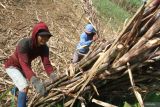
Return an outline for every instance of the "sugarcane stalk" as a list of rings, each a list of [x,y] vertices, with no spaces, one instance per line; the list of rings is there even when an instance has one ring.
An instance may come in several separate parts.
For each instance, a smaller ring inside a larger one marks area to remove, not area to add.
[[[101,44],[98,48],[98,49],[94,51],[94,52],[90,54],[91,55],[86,58],[83,58],[85,59],[81,61],[79,65],[79,66],[84,67],[85,63],[92,62],[88,60],[97,59],[93,57],[97,56],[98,53],[102,52],[105,48],[110,46],[108,42]]]
[[[127,63],[128,68],[128,72],[131,85],[134,93],[141,107],[144,107],[144,104],[141,96],[138,91],[134,88],[135,86],[134,80],[132,74],[130,67],[130,65],[131,64]]]
[[[119,107],[105,102],[104,102],[94,99],[92,99],[92,103],[93,102],[99,105],[106,107]]]
[[[40,101],[39,99],[41,98],[34,99],[36,100],[34,101],[32,106],[35,107],[35,106],[40,104],[46,101],[46,100],[59,94],[59,92],[55,92],[42,99],[42,97]]]
[[[139,34],[139,36],[144,35],[149,28],[154,24],[157,19],[157,16],[155,16],[159,13],[156,11],[150,19],[144,24],[142,23]]]
[[[79,77],[76,77],[67,81],[65,81],[59,84],[58,86],[64,86],[70,84],[79,80],[81,80],[79,79],[83,77],[81,76],[77,76]]]
[[[151,40],[142,46],[141,46],[144,41],[145,43],[146,39],[145,37],[143,40],[141,39],[142,42],[140,42],[136,43],[140,45],[138,45],[139,47],[140,48],[135,47],[137,48],[133,48],[128,52],[122,56],[119,60],[114,63],[112,67],[115,68],[117,68],[123,65],[127,62],[131,61],[132,59],[133,58],[134,58],[141,53],[146,51],[146,50],[154,47],[158,45],[159,43],[159,39],[158,38]],[[155,31],[151,32],[153,33]],[[153,35],[153,34],[149,34],[152,35]],[[159,21],[160,23],[160,20]]]
[[[160,19],[159,17],[151,27],[144,35],[132,48],[132,49],[136,49],[143,45],[144,43],[154,36],[154,34],[156,34],[160,29],[159,25],[160,27]]]
[[[128,45],[132,44],[130,43],[133,39],[136,34],[141,23],[142,15],[143,14],[140,14],[136,21],[135,22],[135,23],[132,28],[128,36],[127,37],[126,41],[124,43],[125,46]],[[143,11],[140,12],[143,13]]]
[[[47,91],[49,91],[56,86],[62,82],[68,79],[67,75],[66,77],[64,77],[59,80],[53,84],[52,84],[47,87]]]
[[[132,18],[128,23],[124,29],[123,29],[119,35],[120,36],[116,39],[111,48],[122,38],[125,33],[129,31],[129,28],[130,30],[134,22],[144,10],[145,8],[145,4],[143,4],[137,11]]]

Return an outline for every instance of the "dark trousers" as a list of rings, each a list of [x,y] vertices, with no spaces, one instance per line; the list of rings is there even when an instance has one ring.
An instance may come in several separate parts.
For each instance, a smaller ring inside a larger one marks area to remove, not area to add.
[[[78,53],[80,52],[76,50],[73,55],[72,62],[72,63],[76,63],[80,61],[84,56],[85,54]]]

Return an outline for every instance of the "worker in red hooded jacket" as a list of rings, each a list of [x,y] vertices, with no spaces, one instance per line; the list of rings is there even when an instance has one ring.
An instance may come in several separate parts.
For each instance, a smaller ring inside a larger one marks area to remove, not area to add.
[[[9,57],[5,63],[6,72],[13,81],[13,82],[18,89],[19,90],[18,97],[18,107],[26,107],[26,99],[27,95],[28,85],[27,81],[30,81],[35,88],[37,92],[41,94],[41,95],[45,95],[46,93],[46,89],[43,83],[37,78],[35,74],[32,70],[31,68],[31,64],[32,60],[33,60],[39,56],[40,56],[44,66],[45,70],[48,75],[53,81],[58,78],[58,75],[56,75],[55,68],[56,67],[52,67],[52,66],[49,59],[49,49],[46,43],[50,38],[52,35],[49,30],[47,26],[44,22],[39,22],[41,23],[36,24],[33,29],[32,36],[31,38],[23,38],[18,44],[14,53]]]

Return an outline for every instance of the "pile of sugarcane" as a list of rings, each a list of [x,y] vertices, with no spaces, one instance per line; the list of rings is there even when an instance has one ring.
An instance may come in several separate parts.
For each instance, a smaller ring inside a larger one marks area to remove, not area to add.
[[[70,107],[74,106],[75,102],[78,101],[84,104],[87,100],[91,100],[95,95],[101,96],[108,92],[108,97],[115,92],[119,92],[116,94],[122,95],[126,91],[131,89],[134,94],[142,107],[143,105],[144,107],[141,95],[143,92],[147,92],[151,90],[159,90],[159,86],[154,86],[153,83],[160,83],[160,76],[159,65],[160,55],[159,57],[160,52],[159,48],[160,42],[159,34],[160,28],[160,8],[156,7],[149,10],[146,7],[144,3],[137,12],[128,23],[119,35],[117,39],[113,41],[97,41],[93,46],[89,53],[78,63],[76,65],[72,65],[72,67],[66,69],[67,75],[61,75],[59,79],[55,81],[50,83],[48,82],[46,83],[47,89],[49,93],[46,97],[38,95],[34,95],[28,105],[33,107],[40,106],[50,106],[54,105],[59,102],[63,102],[65,106],[70,106]]]

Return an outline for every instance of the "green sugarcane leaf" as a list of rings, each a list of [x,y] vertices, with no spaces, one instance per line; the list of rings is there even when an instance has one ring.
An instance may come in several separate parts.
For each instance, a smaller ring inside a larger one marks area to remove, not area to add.
[[[0,97],[0,102],[5,96],[6,98],[6,96],[14,86],[11,86],[10,88],[3,93]]]

